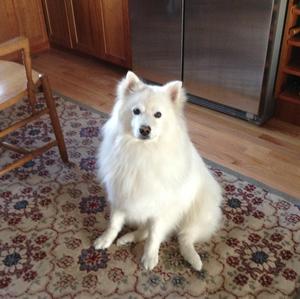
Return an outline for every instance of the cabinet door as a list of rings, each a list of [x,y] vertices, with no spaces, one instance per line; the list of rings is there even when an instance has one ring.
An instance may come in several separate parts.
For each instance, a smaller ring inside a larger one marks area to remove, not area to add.
[[[0,2],[0,43],[8,40],[19,35],[19,31],[17,19],[14,7],[13,0],[3,0],[1,1]]]
[[[20,34],[24,35],[29,38],[31,46],[33,50],[40,50],[48,47],[48,38],[46,30],[44,17],[42,7],[40,0],[15,0],[13,1],[15,9],[19,27]]]
[[[43,0],[43,5],[46,19],[49,38],[52,43],[70,48],[72,47],[72,45],[69,22],[67,15],[67,11],[66,0]]]
[[[69,0],[68,3],[69,7],[68,8],[69,16],[71,27],[72,40],[74,48],[86,53],[102,58],[103,56],[103,41],[102,43],[103,37],[101,29],[101,16],[100,7],[98,1],[92,0]]]
[[[44,17],[41,4],[39,0],[0,0],[0,42],[8,40],[19,35],[23,35],[29,38],[31,49],[33,51],[38,51],[43,49],[48,48],[48,39],[46,31]]]
[[[128,0],[99,0],[101,5],[102,19],[102,25],[105,58],[110,61],[117,64],[129,67],[131,63],[130,58],[131,57],[130,50],[129,27],[128,4]]]

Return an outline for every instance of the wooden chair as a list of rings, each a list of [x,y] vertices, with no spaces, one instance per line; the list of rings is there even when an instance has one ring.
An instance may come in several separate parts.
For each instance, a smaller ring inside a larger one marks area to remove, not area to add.
[[[27,96],[31,110],[31,115],[25,119],[18,121],[6,128],[0,131],[0,146],[24,155],[12,163],[5,166],[0,169],[0,176],[9,171],[21,166],[49,149],[53,146],[58,145],[61,158],[64,162],[68,162],[68,157],[63,136],[58,118],[54,101],[47,76],[40,74],[32,69],[31,63],[29,43],[27,38],[23,37],[18,37],[1,44],[0,45],[0,56],[7,55],[17,51],[21,51],[24,65],[9,61],[0,60],[0,111],[1,111],[17,103]],[[35,150],[30,150],[15,146],[3,141],[3,137],[14,131],[39,118],[44,114],[49,114],[56,139]],[[44,94],[47,106],[45,109],[36,111],[36,92],[40,87]]]

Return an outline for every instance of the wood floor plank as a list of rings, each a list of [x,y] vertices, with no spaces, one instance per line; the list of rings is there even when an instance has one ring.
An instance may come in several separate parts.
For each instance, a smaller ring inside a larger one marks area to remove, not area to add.
[[[213,161],[240,173],[253,178],[281,191],[300,199],[300,127],[286,123],[274,118],[262,126],[257,126],[242,120],[199,106],[187,103],[185,113],[192,140],[203,157]],[[109,113],[114,103],[116,84],[126,74],[125,70],[91,58],[77,56],[64,51],[52,49],[46,52],[36,55],[33,60],[33,66],[37,70],[48,74],[53,89],[84,104],[92,107],[97,110]]]

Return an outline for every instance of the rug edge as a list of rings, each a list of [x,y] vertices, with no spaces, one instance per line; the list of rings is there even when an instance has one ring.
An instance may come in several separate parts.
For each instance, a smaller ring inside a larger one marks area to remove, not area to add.
[[[283,197],[283,199],[288,201],[298,206],[300,206],[300,197],[299,199],[282,191],[281,191],[259,181],[251,177],[242,174],[225,166],[219,164],[215,162],[208,159],[202,157],[204,161],[208,163],[214,167],[219,168],[224,171],[250,183],[254,184],[258,186],[263,189],[264,189],[278,196]]]

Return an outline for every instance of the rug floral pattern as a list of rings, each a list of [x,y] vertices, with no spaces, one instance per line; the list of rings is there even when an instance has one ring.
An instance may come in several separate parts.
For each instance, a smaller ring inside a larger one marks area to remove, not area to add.
[[[192,270],[184,261],[179,253],[176,239],[171,239],[163,244],[160,251],[160,260],[158,266],[151,272],[144,271],[139,263],[144,244],[137,244],[121,247],[114,245],[107,250],[95,250],[92,246],[93,240],[105,229],[109,216],[109,208],[105,200],[105,195],[95,177],[95,152],[100,140],[100,127],[105,122],[106,116],[81,107],[72,102],[56,97],[58,110],[71,162],[68,166],[61,162],[57,148],[53,148],[39,158],[27,163],[24,167],[0,177],[0,297],[5,298],[173,298],[294,298],[300,285],[300,211],[299,207],[268,191],[238,178],[215,167],[209,167],[224,189],[224,200],[223,209],[224,219],[222,228],[209,242],[197,245],[197,249],[204,263],[203,270],[199,272]],[[22,144],[28,147],[39,145],[49,140],[53,132],[46,117],[7,137],[13,144]],[[20,104],[12,110],[0,113],[0,128],[18,117],[23,117],[27,113],[25,104]],[[10,161],[19,155],[0,149],[1,156],[0,165]]]

